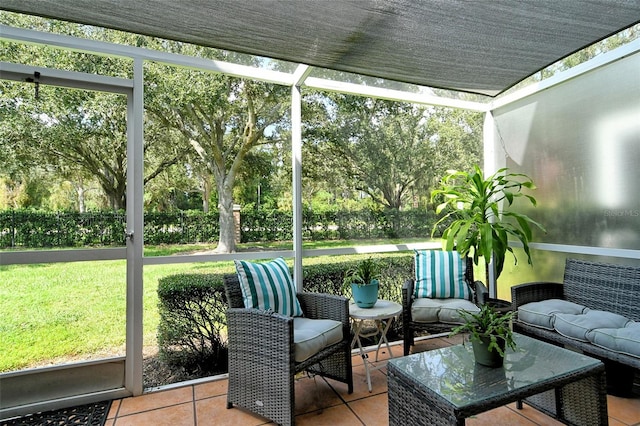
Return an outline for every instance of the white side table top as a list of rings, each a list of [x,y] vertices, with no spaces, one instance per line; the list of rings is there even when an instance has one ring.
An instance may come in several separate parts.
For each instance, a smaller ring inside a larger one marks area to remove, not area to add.
[[[402,311],[402,306],[395,302],[378,299],[375,305],[371,308],[360,308],[354,303],[349,304],[349,313],[352,318],[366,320],[382,320],[398,316]]]

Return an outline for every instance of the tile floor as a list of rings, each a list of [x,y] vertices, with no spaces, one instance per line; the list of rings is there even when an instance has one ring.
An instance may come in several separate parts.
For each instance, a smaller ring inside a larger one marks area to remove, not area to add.
[[[168,387],[136,397],[114,400],[105,426],[141,426],[151,425],[192,426],[215,425],[252,426],[272,424],[267,420],[236,408],[226,409],[227,380],[223,377],[215,380],[190,382]],[[386,373],[385,368],[372,372],[372,393],[368,392],[364,367],[360,356],[353,356],[354,378],[354,393],[348,395],[346,385],[319,377],[314,378],[302,377],[296,383],[296,425],[301,426],[311,426],[328,425],[333,426],[350,425],[369,426],[388,425]],[[521,425],[561,425],[557,421],[525,405],[523,410],[517,410],[514,403],[487,412],[467,420],[466,424],[472,426],[489,425],[493,426],[504,425],[514,426]],[[608,396],[609,425],[614,426],[640,426],[640,398],[622,398]],[[423,341],[418,344],[418,350],[427,350],[448,345],[458,341],[443,338]],[[396,357],[402,355],[402,345],[394,345],[391,350]],[[388,354],[380,352],[380,360],[388,358]]]

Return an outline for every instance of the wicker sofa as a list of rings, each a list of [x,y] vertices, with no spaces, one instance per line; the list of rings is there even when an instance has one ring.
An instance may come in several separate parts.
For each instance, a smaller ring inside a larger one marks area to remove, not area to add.
[[[640,367],[640,304],[640,267],[592,262],[567,258],[565,267],[563,283],[539,282],[521,284],[512,287],[512,308],[518,312],[514,325],[515,330],[554,344],[566,346],[602,360],[607,368],[607,378],[609,391],[614,394],[624,395],[631,393],[635,371]],[[540,314],[543,306],[547,306],[544,315]],[[586,307],[580,312],[575,312],[580,306]],[[548,324],[534,323],[545,320]],[[560,301],[566,301],[565,308]]]

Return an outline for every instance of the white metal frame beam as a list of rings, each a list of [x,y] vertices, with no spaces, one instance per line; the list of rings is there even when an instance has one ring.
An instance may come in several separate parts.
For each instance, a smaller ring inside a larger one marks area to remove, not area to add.
[[[310,77],[305,80],[305,86],[311,88],[322,90],[363,96],[388,100],[405,102],[418,104],[439,106],[483,112],[488,110],[490,104],[444,97],[426,93],[421,93],[409,92],[372,86],[368,86],[357,84],[325,79],[314,77]]]
[[[293,250],[294,258],[293,277],[298,291],[303,291],[303,271],[302,267],[303,245],[302,233],[303,219],[302,212],[303,208],[302,201],[302,97],[301,86],[311,71],[311,68],[305,65],[299,65],[294,73],[294,83],[291,88],[291,100],[292,154],[292,182],[293,204]]]
[[[503,106],[545,90],[589,72],[590,72],[631,55],[640,52],[640,38],[615,49],[597,56],[568,70],[558,73],[551,77],[536,83],[531,84],[519,90],[509,94],[498,97],[489,103],[489,110],[493,110]]]
[[[144,109],[143,89],[144,85],[143,72],[143,61],[140,57],[134,60],[134,85],[132,95],[128,97],[127,114],[127,182],[126,193],[127,236],[126,240],[127,256],[126,335],[125,387],[135,395],[140,395],[143,391],[143,257],[144,211],[143,201],[144,185],[144,158],[143,143]]]
[[[246,78],[282,85],[292,85],[292,74],[282,72],[231,63],[223,61],[213,60],[171,53],[136,47],[79,38],[75,37],[17,28],[4,25],[0,25],[0,39],[19,42],[27,44],[46,45],[68,50],[92,54],[130,59],[137,58],[150,61],[225,74],[237,77]]]
[[[93,54],[125,58],[139,58],[160,63],[219,73],[241,78],[246,78],[281,85],[306,87],[314,89],[339,92],[376,98],[422,104],[465,109],[476,111],[486,111],[490,104],[485,103],[460,100],[437,96],[427,93],[415,93],[312,77],[308,77],[314,68],[306,65],[299,65],[293,73],[282,72],[236,64],[223,61],[211,60],[135,47],[91,40],[0,25],[0,39],[30,44],[47,45],[65,49]]]
[[[37,81],[41,84],[78,89],[91,90],[123,94],[127,95],[130,94],[133,88],[133,80],[106,76],[69,71],[5,62],[0,62],[0,78],[5,80],[20,81],[28,81],[34,79],[34,73],[38,73]]]

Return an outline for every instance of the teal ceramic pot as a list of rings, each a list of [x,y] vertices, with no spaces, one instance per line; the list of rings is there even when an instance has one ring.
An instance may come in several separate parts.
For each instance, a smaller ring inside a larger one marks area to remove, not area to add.
[[[363,308],[373,308],[378,298],[379,282],[378,280],[372,280],[369,284],[365,285],[351,284],[352,295],[355,302],[358,307]]]

